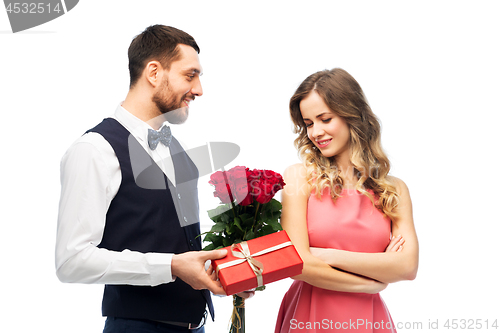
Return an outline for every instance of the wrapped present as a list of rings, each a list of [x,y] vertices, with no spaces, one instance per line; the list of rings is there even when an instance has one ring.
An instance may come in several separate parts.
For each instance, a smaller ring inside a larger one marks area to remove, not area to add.
[[[303,263],[299,255],[285,231],[281,231],[230,246],[225,248],[228,252],[227,256],[222,259],[212,261],[213,268],[216,270],[219,279],[227,295],[231,295],[237,293],[248,290],[276,281],[289,277],[301,274]]]

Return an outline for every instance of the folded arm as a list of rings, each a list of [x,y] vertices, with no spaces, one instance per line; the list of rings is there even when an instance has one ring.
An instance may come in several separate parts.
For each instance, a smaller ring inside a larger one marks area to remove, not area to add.
[[[282,203],[283,207],[281,221],[283,228],[288,234],[293,243],[300,255],[304,263],[302,274],[292,278],[304,281],[314,286],[325,289],[346,292],[369,293],[377,293],[384,289],[387,285],[377,281],[346,272],[339,271],[311,254],[309,247],[309,240],[306,219],[307,206],[309,194],[309,186],[305,178],[305,168],[301,165],[297,164],[290,167],[284,172],[284,178],[286,185],[282,192]]]
[[[388,248],[385,252],[377,253],[367,253],[353,252],[331,249],[310,248],[311,252],[318,258],[333,267],[364,276],[387,283],[391,283],[403,280],[412,280],[416,277],[418,266],[418,242],[413,222],[411,201],[408,189],[402,181],[396,179],[397,189],[400,199],[400,203],[397,209],[399,216],[392,221],[392,233],[394,236]]]

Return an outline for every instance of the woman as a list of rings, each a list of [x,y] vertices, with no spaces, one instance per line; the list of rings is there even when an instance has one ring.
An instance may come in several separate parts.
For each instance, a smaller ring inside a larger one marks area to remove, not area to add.
[[[275,332],[321,332],[332,330],[359,332],[395,332],[394,323],[379,293],[388,283],[415,278],[418,265],[418,243],[413,221],[410,195],[403,181],[388,175],[390,164],[380,145],[380,124],[368,105],[361,88],[354,78],[341,68],[317,72],[309,76],[298,88],[290,101],[290,111],[295,130],[299,135],[295,142],[303,163],[291,166],[284,172],[286,186],[282,194],[282,226],[286,230],[304,262],[303,272],[295,280],[283,300],[278,317]]]

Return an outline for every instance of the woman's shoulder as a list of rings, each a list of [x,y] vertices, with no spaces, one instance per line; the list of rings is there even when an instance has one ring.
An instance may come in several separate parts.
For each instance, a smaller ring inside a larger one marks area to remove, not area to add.
[[[297,163],[292,165],[291,165],[286,168],[283,174],[284,179],[288,179],[291,181],[307,182],[309,177],[307,168],[301,163]]]
[[[286,174],[290,176],[294,176],[301,175],[305,177],[306,175],[306,167],[301,163],[297,163],[289,166],[285,169],[284,174]]]
[[[287,185],[289,185],[288,189],[292,188],[296,189],[302,189],[298,192],[308,195],[309,193],[309,188],[307,176],[307,170],[305,166],[301,163],[297,163],[287,167],[283,173],[283,177],[286,184],[285,189]],[[294,193],[298,193],[295,190]]]
[[[387,181],[391,184],[396,188],[396,192],[400,195],[403,195],[410,192],[409,191],[408,188],[405,182],[399,178],[391,175],[386,177]]]

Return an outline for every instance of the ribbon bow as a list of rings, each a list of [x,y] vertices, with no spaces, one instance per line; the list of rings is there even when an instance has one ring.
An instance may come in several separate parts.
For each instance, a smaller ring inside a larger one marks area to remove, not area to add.
[[[231,252],[234,257],[240,258],[246,260],[255,274],[257,279],[258,285],[259,287],[263,285],[263,280],[262,275],[264,267],[262,263],[257,260],[251,255],[250,250],[246,241],[238,244],[233,244],[231,247]]]
[[[163,144],[168,147],[169,146],[172,139],[172,136],[171,131],[169,127],[165,125],[158,131],[156,131],[152,129],[148,129],[148,144],[151,150],[155,150],[156,149],[159,142]]]

